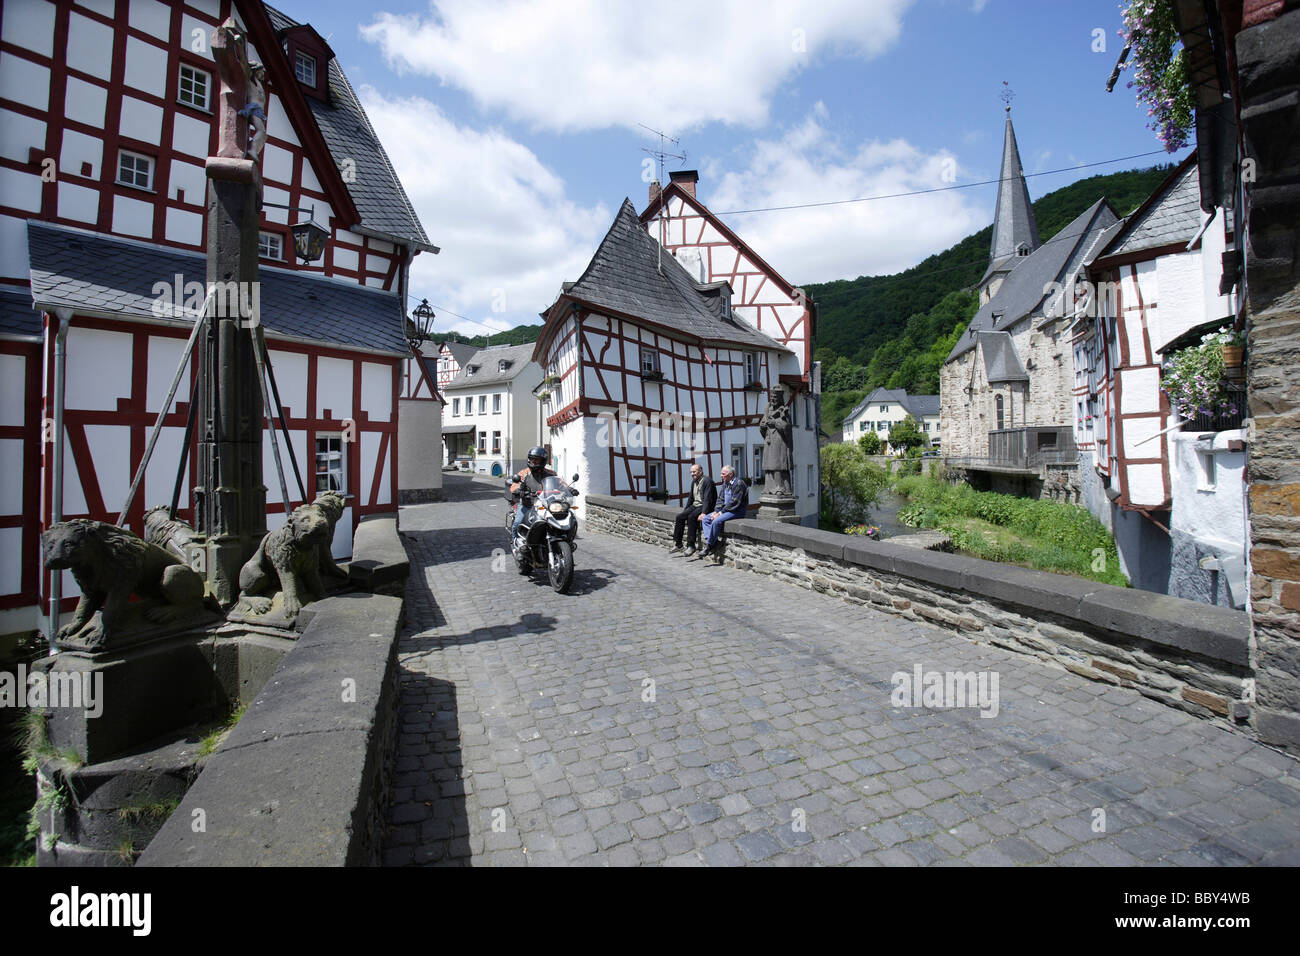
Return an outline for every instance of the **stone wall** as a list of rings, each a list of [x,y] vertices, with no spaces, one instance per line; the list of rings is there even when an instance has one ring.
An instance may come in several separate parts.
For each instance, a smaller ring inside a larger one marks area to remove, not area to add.
[[[1254,182],[1246,184],[1249,212],[1246,259],[1248,286],[1248,397],[1254,428],[1249,448],[1251,603],[1259,699],[1254,718],[1260,739],[1300,754],[1300,571],[1300,185],[1300,11],[1292,0],[1284,4],[1248,4],[1243,30],[1236,37],[1239,103],[1247,157],[1254,163]]]
[[[1248,655],[1248,618],[1244,613],[1071,577],[767,521],[746,519],[727,523],[723,559],[730,565],[902,617],[943,626],[969,639],[1020,651],[1093,680],[1132,688],[1147,697],[1237,730],[1250,716],[1250,670]],[[675,508],[588,495],[586,529],[662,546],[669,541]]]

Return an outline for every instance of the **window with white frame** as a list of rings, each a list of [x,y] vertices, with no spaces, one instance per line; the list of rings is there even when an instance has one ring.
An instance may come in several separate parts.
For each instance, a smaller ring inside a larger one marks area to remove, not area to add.
[[[153,185],[154,158],[125,150],[120,150],[119,155],[117,183],[144,189],[151,189]]]
[[[747,385],[759,381],[759,369],[758,354],[755,352],[744,352],[745,372],[745,381]]]
[[[342,493],[346,491],[345,485],[344,444],[341,435],[318,435],[316,439],[315,468],[316,492],[334,491]]]
[[[500,393],[495,393],[493,396],[493,413],[498,415],[501,411],[501,399],[502,397]]]
[[[745,479],[745,445],[731,445],[730,450],[730,464],[737,477]]]
[[[501,454],[501,431],[493,431],[492,436],[492,454],[497,455]]]
[[[882,404],[879,408],[880,412],[885,414],[889,414],[889,404]]]
[[[460,398],[453,398],[452,403],[452,416],[457,418],[460,414]]]
[[[640,351],[640,368],[642,374],[656,372],[660,371],[659,359],[659,355],[657,350],[651,347],[641,346]]]
[[[813,496],[815,491],[815,485],[814,466],[810,464],[806,466],[807,468],[807,496]]]
[[[647,466],[647,491],[664,490],[664,486],[663,477],[664,473],[663,464],[659,462],[650,462]]]
[[[278,233],[270,232],[259,232],[258,254],[260,258],[276,261],[283,261],[283,236]]]
[[[1196,455],[1198,467],[1197,482],[1197,490],[1204,491],[1212,491],[1216,490],[1217,469],[1215,455],[1212,450],[1198,451]]]
[[[752,450],[752,474],[755,480],[764,475],[763,464],[763,446],[755,445]]]
[[[299,82],[311,87],[315,87],[317,83],[316,76],[316,62],[315,58],[298,50],[295,57],[295,76]]]
[[[481,415],[486,414],[487,402],[487,395],[480,395],[478,398],[478,413]]]
[[[210,75],[206,72],[183,62],[179,67],[178,102],[205,111],[210,110]]]
[[[870,423],[866,420],[859,420],[859,431],[863,432],[867,431],[868,426]]]
[[[478,434],[478,452],[485,455],[487,451],[487,431],[480,431]]]

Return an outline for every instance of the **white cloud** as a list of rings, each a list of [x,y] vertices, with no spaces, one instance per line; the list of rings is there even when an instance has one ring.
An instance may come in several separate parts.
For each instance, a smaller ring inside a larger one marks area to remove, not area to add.
[[[508,116],[540,128],[565,131],[645,124],[674,133],[711,121],[753,126],[766,122],[773,92],[809,64],[835,54],[876,56],[899,37],[902,15],[913,0],[817,0],[800,4],[773,0],[670,0],[652,5],[591,0],[431,0],[429,17],[380,13],[360,31],[365,39],[378,45],[392,68],[432,76],[469,93],[480,106],[503,110]]]
[[[752,248],[788,280],[797,284],[896,272],[946,248],[989,223],[989,212],[981,198],[961,189],[881,200],[730,216],[723,218]],[[826,129],[826,109],[819,104],[813,115],[776,139],[757,141],[746,150],[749,160],[744,168],[725,172],[718,160],[703,164],[698,194],[714,212],[821,202],[942,188],[969,179],[949,151],[925,153],[901,139],[845,144]]]
[[[412,266],[411,293],[441,307],[436,330],[453,328],[472,334],[538,320],[537,313],[552,303],[563,280],[578,278],[614,216],[604,204],[584,208],[566,198],[565,183],[527,148],[497,129],[473,130],[456,124],[434,104],[420,97],[390,98],[371,87],[361,87],[361,100],[430,238],[443,251],[437,256],[422,252]],[[445,314],[450,309],[480,323],[470,325]]]

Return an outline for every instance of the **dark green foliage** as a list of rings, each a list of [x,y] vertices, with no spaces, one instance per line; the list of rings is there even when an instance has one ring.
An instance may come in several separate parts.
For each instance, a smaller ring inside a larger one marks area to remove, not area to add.
[[[893,426],[890,431],[888,437],[889,444],[896,450],[900,449],[910,451],[929,444],[928,436],[923,433],[916,419],[910,414]]]
[[[449,332],[439,338],[439,341],[445,340],[464,343],[479,347],[506,345],[518,345],[538,341],[543,325],[525,324],[503,332],[496,332],[489,335],[481,335],[469,336],[455,332]]]
[[[873,429],[862,434],[858,441],[859,448],[865,455],[877,455],[881,454],[882,448],[882,442],[878,435]]]
[[[868,394],[864,389],[845,392],[823,393],[822,400],[822,429],[835,440],[842,431],[843,419]]]
[[[825,489],[821,522],[824,527],[837,531],[846,526],[856,524],[866,519],[868,510],[888,484],[888,476],[884,468],[868,461],[858,445],[851,443],[832,443],[823,447],[821,452],[822,482]]]
[[[991,225],[902,273],[804,285],[805,291],[816,300],[818,311],[818,360],[823,361],[823,372],[842,355],[871,370],[866,386],[905,387],[916,395],[937,393],[937,368],[930,387],[927,369],[904,369],[904,363],[916,349],[928,350],[938,337],[952,332],[953,322],[934,328],[911,328],[913,319],[933,315],[932,310],[952,292],[973,287],[987,270],[992,232]],[[1147,169],[1092,176],[1052,192],[1032,204],[1042,241],[1048,240],[1103,195],[1121,216],[1126,215],[1143,202],[1168,175],[1173,166],[1165,165]],[[898,344],[873,367],[878,352],[891,342]],[[891,380],[895,372],[900,372],[897,386]],[[910,347],[902,342],[911,336]]]

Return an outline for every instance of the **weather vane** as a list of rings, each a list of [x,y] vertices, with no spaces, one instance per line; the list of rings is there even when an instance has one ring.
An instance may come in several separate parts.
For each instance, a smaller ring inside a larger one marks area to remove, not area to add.
[[[1011,102],[1014,98],[1016,94],[1010,87],[1008,81],[1003,80],[1002,83],[1003,89],[998,97],[1004,102],[1006,110],[1009,114],[1011,107]]]

